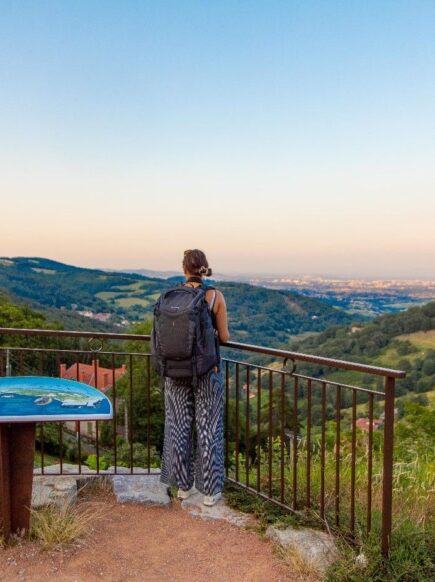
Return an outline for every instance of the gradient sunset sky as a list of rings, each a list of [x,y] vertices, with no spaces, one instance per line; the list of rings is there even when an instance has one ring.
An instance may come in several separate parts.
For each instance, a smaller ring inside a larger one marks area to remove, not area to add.
[[[41,256],[83,266],[125,268],[178,269],[184,248],[203,248],[216,272],[231,272],[331,274],[346,276],[435,278],[435,8],[434,0],[311,1],[307,0],[88,1],[0,1],[0,256]]]

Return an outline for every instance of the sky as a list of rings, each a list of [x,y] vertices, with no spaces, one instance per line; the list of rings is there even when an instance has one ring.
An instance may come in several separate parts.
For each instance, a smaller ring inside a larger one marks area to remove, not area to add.
[[[223,273],[275,273],[324,274],[358,277],[435,277],[435,2],[431,0],[285,0],[166,0],[0,1],[0,256],[42,256],[85,267],[178,269],[185,248],[202,248],[215,271]]]

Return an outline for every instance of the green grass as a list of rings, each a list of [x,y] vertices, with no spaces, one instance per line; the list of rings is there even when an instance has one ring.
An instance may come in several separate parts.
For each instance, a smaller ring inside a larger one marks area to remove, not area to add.
[[[38,273],[46,274],[51,275],[56,274],[56,271],[51,269],[38,268],[34,267],[32,270]]]
[[[381,554],[379,540],[379,528],[370,535],[360,539],[356,543],[342,535],[337,537],[337,543],[339,550],[339,558],[329,569],[324,579],[329,582],[383,582],[387,581],[416,582],[426,582],[434,577],[434,546],[433,527],[424,528],[413,519],[402,519],[394,529],[391,555],[389,561],[385,560]],[[243,512],[253,514],[257,519],[259,533],[264,533],[270,524],[279,528],[292,527],[319,527],[321,524],[314,511],[296,514],[286,513],[276,506],[259,498],[254,494],[231,484],[226,484],[224,494],[226,502],[231,506]],[[358,565],[357,555],[364,555],[367,564]]]
[[[380,355],[375,359],[374,364],[383,367],[393,368],[397,369],[399,366],[398,364],[399,360],[406,360],[411,363],[422,356],[422,355],[419,351],[404,355],[400,355],[395,347],[390,346]]]
[[[325,580],[329,582],[427,582],[435,578],[433,532],[423,530],[411,520],[401,522],[401,526],[395,529],[392,540],[392,549],[389,559],[385,560],[381,554],[377,536],[371,536],[356,548],[343,539],[339,540],[340,558],[328,571]],[[357,556],[363,557],[365,564],[358,564]]]
[[[159,299],[160,295],[160,293],[159,292],[148,295],[147,298],[148,298],[153,301],[157,301]]]
[[[311,331],[307,331],[289,337],[289,341],[291,341],[296,340],[301,341],[310,337],[316,336],[320,335],[321,332]]]
[[[435,497],[433,493],[435,485],[435,465],[431,446],[413,451],[406,445],[407,462],[405,452],[401,453],[396,442],[396,456],[393,481],[393,530],[391,559],[387,562],[383,560],[380,551],[382,503],[382,430],[374,434],[372,494],[372,532],[369,536],[366,528],[368,473],[367,434],[357,430],[355,476],[355,506],[356,526],[353,535],[350,529],[351,497],[351,433],[342,426],[340,461],[340,522],[338,528],[335,523],[335,476],[334,422],[327,424],[324,478],[325,492],[325,516],[329,529],[340,539],[341,557],[327,579],[331,581],[363,580],[367,582],[379,582],[383,580],[418,581],[429,580],[434,566],[431,544],[435,538]],[[245,492],[235,494],[230,491],[229,502],[240,509],[256,514],[263,529],[269,524],[284,520],[284,524],[297,525],[324,526],[320,516],[321,466],[318,427],[314,427],[312,438],[314,448],[311,453],[311,510],[306,510],[307,455],[306,444],[303,439],[298,447],[297,480],[297,502],[298,516],[289,516],[267,503],[255,497],[248,499]],[[272,454],[272,498],[280,500],[281,481],[280,477],[281,459],[280,443],[278,438],[273,441]],[[284,502],[291,507],[293,499],[293,451],[284,449]],[[269,462],[268,445],[261,451],[260,478],[260,491],[268,495],[269,477],[268,468]],[[239,452],[239,482],[246,483],[246,458]],[[369,560],[368,566],[361,571],[355,564],[355,556],[362,551]],[[249,472],[249,483],[251,487],[257,488],[257,466],[251,466]],[[235,478],[235,454],[230,456],[230,476]]]
[[[358,386],[362,386],[361,378],[361,374],[357,372],[354,372],[350,370],[341,370],[334,372],[327,374],[327,380],[333,381],[339,383],[354,385]]]
[[[105,301],[106,301],[113,299],[123,294],[120,292],[104,291],[96,294],[96,297]]]
[[[132,307],[136,305],[143,307],[146,307],[150,305],[150,301],[147,299],[145,299],[137,297],[124,297],[116,299],[116,302],[119,306],[123,307],[128,308]]]
[[[391,346],[384,350],[382,354],[376,358],[375,363],[377,365],[389,367],[398,367],[398,363],[401,359],[406,360],[411,363],[415,361],[416,359],[421,358],[428,349],[435,349],[435,330],[431,330],[429,331],[422,331],[409,334],[404,334],[396,337],[395,339],[401,341],[408,341],[419,350],[415,352],[403,355],[400,355],[395,347]]]
[[[44,456],[44,467],[52,465],[57,464],[60,462],[58,458],[51,455],[45,453]],[[41,468],[42,464],[41,454],[40,451],[35,451],[34,463],[34,467],[37,468]]]
[[[120,285],[113,288],[124,292],[129,291],[133,292],[138,291],[144,289],[146,286],[143,281],[137,281],[127,285]]]
[[[428,331],[423,331],[417,332],[410,334],[405,334],[397,337],[398,340],[406,340],[416,346],[419,350],[424,351],[428,349],[435,349],[435,330]]]
[[[427,406],[431,407],[435,406],[435,389],[427,392],[419,393],[420,394],[427,397],[429,402]],[[356,405],[357,416],[366,413],[368,414],[368,403],[361,403]],[[344,418],[348,420],[350,419],[352,412],[352,407],[341,409]],[[402,396],[396,398],[396,404],[400,401],[405,401],[409,399],[409,397],[413,395],[413,393],[409,393]],[[376,402],[383,411],[384,404],[384,400],[376,400]]]
[[[289,527],[287,526],[300,527],[303,522],[302,517],[290,512],[287,513],[270,502],[263,500],[254,494],[231,483],[225,483],[224,494],[226,503],[231,507],[243,512],[254,515],[257,520],[258,531],[264,533],[269,525],[274,525],[278,527]]]

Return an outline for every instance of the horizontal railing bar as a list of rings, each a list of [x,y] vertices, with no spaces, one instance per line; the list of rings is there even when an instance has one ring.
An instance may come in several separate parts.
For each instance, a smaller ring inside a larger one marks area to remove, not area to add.
[[[265,501],[273,504],[288,512],[294,513],[295,514],[300,515],[303,513],[300,511],[294,510],[286,504],[269,497],[265,494],[250,486],[248,486],[230,477],[225,477],[225,481],[226,481],[251,493],[261,498]]]
[[[335,368],[344,369],[392,378],[405,378],[406,372],[398,370],[373,366],[335,359],[284,350],[234,342],[222,343],[224,347],[287,359],[322,365]],[[134,334],[121,334],[102,332],[70,331],[60,330],[49,330],[6,328],[0,328],[0,335],[21,335],[36,336],[59,337],[77,337],[103,339],[133,340],[150,341],[150,335]]]
[[[132,352],[98,351],[89,350],[71,349],[72,350],[49,348],[30,348],[14,346],[11,347],[7,346],[0,346],[0,350],[16,351],[20,352],[22,351],[40,353],[57,353],[80,354],[107,355],[122,356],[127,355],[148,357],[151,356],[151,353],[139,352]]]
[[[44,473],[34,473],[35,476],[43,475],[52,477],[63,476],[74,476],[97,477],[102,477],[115,475],[124,477],[137,476],[139,475],[142,476],[152,474],[150,473],[138,472],[126,472],[110,471],[106,469],[100,469],[99,472],[95,472],[93,473],[84,471],[80,472],[72,472]],[[153,476],[158,476],[162,473],[160,471],[152,473]],[[136,467],[142,469],[148,469],[148,467]],[[53,420],[49,422],[53,425]],[[123,469],[126,467],[118,467]],[[44,468],[47,469],[48,465]],[[40,423],[43,424],[48,424],[46,423]],[[35,467],[34,469],[39,469]]]
[[[284,370],[279,368],[275,368],[264,366],[261,365],[243,361],[231,359],[223,357],[222,360],[229,363],[242,365],[243,366],[248,366],[254,369],[258,369],[267,371],[271,371],[275,373],[286,374],[290,374],[290,370]]]
[[[325,383],[334,387],[341,387],[376,395],[385,396],[383,392],[360,387],[330,380],[323,377],[321,378],[309,376],[292,372],[288,370],[277,369],[241,361],[231,359],[223,358],[223,361],[244,366],[248,366],[253,369],[258,369],[268,371],[279,374],[288,375],[302,379]]]
[[[341,360],[306,354],[302,353],[283,350],[233,342],[226,342],[223,346],[227,348],[235,349],[268,355],[286,359],[291,359],[297,361],[303,361],[309,363],[324,365],[330,367],[346,369],[360,372],[364,372],[376,375],[389,377],[400,378],[406,377],[406,372],[404,371],[362,364]]]
[[[363,392],[365,393],[379,395],[385,397],[385,393],[380,391],[368,389],[356,386],[338,382],[328,380],[327,378],[319,378],[298,374],[296,373],[292,375],[302,379],[311,380],[317,382],[323,382],[328,385],[335,387],[341,387]]]
[[[88,338],[91,339],[108,339],[133,340],[150,341],[150,335],[138,334],[120,334],[108,332],[97,332],[77,331],[59,330],[15,328],[0,328],[0,335],[18,335],[33,336],[56,337]]]
[[[244,366],[248,366],[253,369],[257,369],[296,377],[307,380],[312,380],[318,382],[324,382],[329,385],[336,387],[341,387],[355,390],[370,394],[385,396],[383,392],[368,389],[352,385],[341,383],[323,378],[319,378],[291,372],[287,370],[277,369],[246,362],[226,358],[222,358],[223,361],[234,364],[238,364]],[[78,354],[87,355],[105,355],[122,356],[129,355],[133,356],[150,357],[152,353],[136,352],[118,352],[82,350],[75,349],[71,350],[48,348],[35,348],[0,346],[1,351],[7,350],[19,352],[50,353]]]

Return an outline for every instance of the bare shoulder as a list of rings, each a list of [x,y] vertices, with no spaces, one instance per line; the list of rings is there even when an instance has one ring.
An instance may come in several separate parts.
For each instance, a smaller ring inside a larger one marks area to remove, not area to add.
[[[212,301],[215,291],[216,295],[215,307],[214,311],[218,309],[220,305],[224,305],[225,303],[224,295],[223,294],[220,290],[216,289],[208,289],[206,293],[206,298],[209,303]]]
[[[218,299],[224,299],[224,296],[222,292],[218,289],[216,289],[216,295]]]
[[[216,307],[218,310],[220,306],[225,306],[225,299],[223,294],[220,290],[216,290]]]

